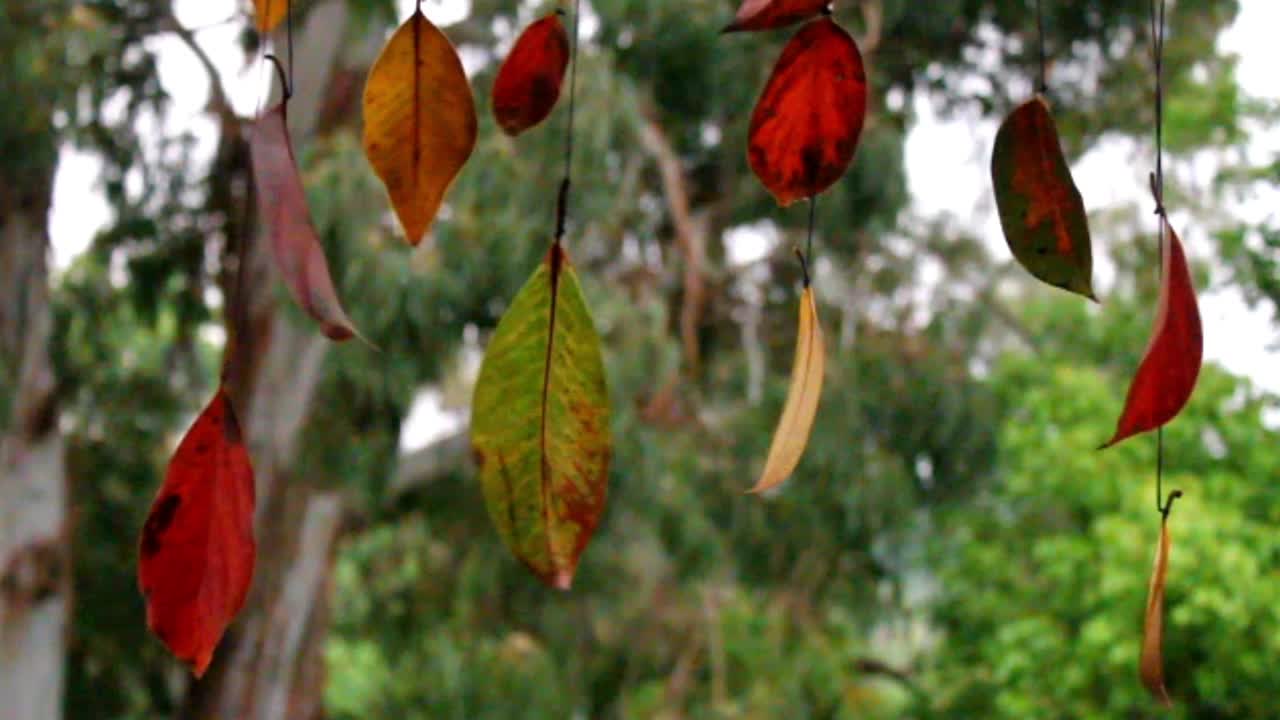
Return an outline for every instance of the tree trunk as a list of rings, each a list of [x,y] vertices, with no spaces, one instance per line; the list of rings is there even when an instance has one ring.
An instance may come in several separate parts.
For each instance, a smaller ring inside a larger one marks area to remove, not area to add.
[[[58,431],[54,376],[49,355],[52,319],[49,303],[47,217],[52,189],[54,153],[31,153],[50,161],[34,172],[28,165],[21,179],[0,176],[0,422],[5,423],[0,432],[0,720],[48,720],[62,717],[65,642],[70,606],[70,547],[67,523],[68,503],[62,440]]]

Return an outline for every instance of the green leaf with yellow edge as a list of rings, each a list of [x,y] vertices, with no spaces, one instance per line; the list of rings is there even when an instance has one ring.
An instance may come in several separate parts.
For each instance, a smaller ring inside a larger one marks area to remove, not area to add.
[[[471,438],[488,511],[506,546],[548,585],[566,590],[570,587],[580,556],[594,532],[604,508],[611,448],[608,397],[599,341],[574,270],[565,251],[557,243],[511,304],[489,343],[476,386],[472,408]]]
[[[1057,130],[1045,99],[1038,95],[1014,110],[1002,123],[996,137],[991,168],[997,206],[1005,238],[1016,259],[1034,276],[1047,283],[1097,301],[1092,286],[1092,265],[1091,242],[1084,205],[1062,151]]]

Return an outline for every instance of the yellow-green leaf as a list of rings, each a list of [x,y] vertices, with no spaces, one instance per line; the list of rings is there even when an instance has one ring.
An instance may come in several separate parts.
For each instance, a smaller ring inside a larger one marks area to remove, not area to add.
[[[992,161],[993,184],[1003,232],[1014,257],[1034,276],[1047,283],[1096,300],[1092,286],[1091,242],[1084,205],[1062,151],[1057,130],[1045,100],[1039,95],[1014,110],[1002,123],[996,137]]]
[[[798,464],[807,444],[815,418],[822,388],[825,368],[825,344],[817,313],[812,287],[805,287],[801,298],[797,341],[789,389],[783,412],[775,431],[769,453],[760,479],[750,492],[761,492],[775,487],[787,479]]]
[[[286,16],[288,11],[288,3],[293,0],[254,0],[256,26],[259,32],[264,33],[274,30]]]
[[[387,189],[391,201],[411,245],[420,243],[438,212],[447,191],[474,150],[477,136],[477,120],[471,90],[459,57],[447,37],[418,10],[393,34],[370,71],[363,98],[364,146],[367,158]]]
[[[1165,686],[1162,653],[1164,598],[1170,546],[1170,540],[1167,528],[1167,520],[1161,523],[1160,534],[1150,584],[1144,624],[1144,632],[1139,669],[1142,682],[1154,699],[1167,707],[1172,705]]]
[[[611,447],[608,398],[599,340],[568,255],[557,244],[511,303],[489,343],[474,393],[471,437],[489,514],[506,546],[543,581],[559,589],[569,589],[582,551],[594,532],[604,507]]]

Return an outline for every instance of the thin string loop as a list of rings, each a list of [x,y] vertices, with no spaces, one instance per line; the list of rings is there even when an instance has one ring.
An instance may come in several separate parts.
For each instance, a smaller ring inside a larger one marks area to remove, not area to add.
[[[572,40],[568,110],[565,134],[564,173],[558,192],[555,225],[554,243],[559,247],[566,231],[572,172],[572,164],[574,148],[574,139],[578,53],[580,42],[580,0],[574,0],[572,32]]]
[[[1168,223],[1164,200],[1163,133],[1164,113],[1164,51],[1166,32],[1166,0],[1150,0],[1150,14],[1153,62],[1155,78],[1155,96],[1154,100],[1156,167],[1149,180],[1155,205],[1155,213],[1158,217],[1158,276],[1163,282],[1163,260],[1168,231]],[[1166,521],[1174,500],[1182,495],[1181,490],[1173,490],[1165,500],[1163,488],[1164,449],[1163,426],[1159,426],[1156,435],[1156,509]]]

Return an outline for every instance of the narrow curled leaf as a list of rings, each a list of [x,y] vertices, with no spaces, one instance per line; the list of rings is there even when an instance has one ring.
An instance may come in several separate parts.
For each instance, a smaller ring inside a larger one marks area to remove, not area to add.
[[[759,179],[783,207],[798,199],[816,196],[839,179],[852,161],[865,118],[867,86],[862,58],[852,37],[828,17],[811,22],[799,31],[785,47],[756,106],[751,120],[747,159]]]
[[[1150,584],[1144,622],[1144,631],[1139,670],[1141,680],[1154,699],[1168,708],[1172,704],[1166,690],[1163,669],[1163,625],[1164,601],[1170,542],[1166,520],[1161,525]]]
[[[564,75],[569,61],[569,39],[558,14],[552,14],[533,23],[522,33],[498,72],[494,83],[492,100],[494,116],[500,126],[508,135],[515,136],[540,123],[548,117],[558,100]]]
[[[806,446],[813,426],[822,389],[825,367],[825,342],[817,315],[816,304],[812,287],[805,287],[801,298],[797,341],[789,389],[783,412],[775,431],[769,453],[760,479],[750,492],[761,492],[775,487],[787,479],[798,464]]]
[[[420,243],[438,212],[447,191],[473,151],[477,136],[477,122],[471,90],[459,57],[447,37],[418,10],[395,32],[370,70],[363,99],[364,148],[371,165],[386,187],[392,204],[411,244]]]
[[[249,129],[249,139],[259,212],[268,229],[273,255],[281,275],[296,301],[319,325],[324,335],[338,342],[359,335],[338,298],[324,253],[312,223],[304,189],[292,149],[287,127],[284,104],[280,104],[262,115]]]
[[[996,136],[991,167],[995,195],[1003,232],[1014,257],[1034,276],[1047,283],[1096,300],[1092,286],[1092,266],[1091,243],[1085,208],[1062,151],[1057,130],[1046,101],[1038,96],[1016,108],[1003,122]]]
[[[294,0],[254,0],[255,12],[255,25],[259,32],[264,33],[272,31],[284,20],[288,11],[288,3]]]
[[[1196,295],[1181,242],[1167,222],[1162,222],[1164,237],[1161,247],[1162,276],[1158,308],[1152,335],[1141,363],[1129,389],[1123,412],[1118,421],[1115,433],[1104,447],[1109,447],[1133,435],[1157,428],[1171,421],[1187,403],[1195,387],[1202,362],[1203,346],[1202,328]]]
[[[556,244],[508,308],[489,343],[475,389],[471,436],[488,511],[506,546],[549,586],[568,590],[580,556],[594,532],[604,508],[611,447],[608,400],[600,344],[572,265],[561,247]]]
[[[243,606],[251,582],[255,561],[253,472],[232,405],[221,388],[184,437],[171,460],[163,484],[154,500],[142,532],[138,573],[140,586],[146,600],[148,626],[176,657],[189,664],[196,678],[204,673],[228,624]]]
[[[817,15],[825,10],[832,0],[743,0],[734,20],[721,31],[725,33],[741,31],[758,31],[778,28],[793,24]]]

